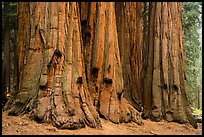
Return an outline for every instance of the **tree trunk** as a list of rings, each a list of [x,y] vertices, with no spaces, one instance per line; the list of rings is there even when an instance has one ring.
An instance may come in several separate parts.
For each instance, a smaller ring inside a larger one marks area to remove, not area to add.
[[[174,3],[158,2],[156,3],[150,3],[149,41],[149,55],[147,71],[146,77],[146,86],[144,90],[144,107],[143,118],[147,118],[150,117],[154,120],[158,121],[163,118],[169,121],[176,121],[180,123],[185,123],[189,120],[193,127],[197,128],[197,124],[190,111],[188,102],[186,94],[186,80],[185,76],[183,46],[182,35],[181,12],[181,3]]]
[[[170,3],[164,2],[150,3],[149,12],[146,12],[147,4],[136,2],[122,2],[116,3],[112,2],[108,3],[104,2],[35,2],[23,3],[18,3],[18,46],[17,50],[18,56],[19,89],[8,102],[3,110],[9,110],[9,115],[19,115],[27,112],[35,121],[50,123],[58,128],[75,129],[81,128],[87,126],[101,128],[100,116],[115,123],[129,122],[133,121],[141,126],[142,120],[139,111],[142,111],[142,118],[150,118],[157,121],[164,119],[168,121],[176,121],[180,123],[184,123],[188,121],[197,129],[197,124],[190,111],[186,93],[186,82],[183,45],[182,36],[181,7],[180,3]],[[147,13],[149,13],[149,18],[146,17]]]
[[[117,25],[118,39],[120,54],[122,67],[124,72],[123,75],[125,88],[126,92],[124,93],[126,98],[130,101],[130,102],[137,110],[142,111],[142,94],[141,89],[142,89],[141,85],[142,67],[142,58],[143,54],[142,50],[143,38],[143,17],[142,15],[144,7],[144,4],[139,2],[119,2],[117,3],[116,4],[116,17]]]
[[[125,100],[123,96],[125,89],[124,89],[122,73],[122,64],[120,60],[120,56],[118,44],[116,17],[115,16],[115,3],[110,3],[100,2],[98,3],[81,3],[82,12],[81,17],[83,21],[82,29],[84,30],[83,35],[85,35],[83,40],[84,44],[84,55],[87,61],[85,61],[89,86],[89,90],[96,109],[99,112],[100,116],[111,121],[115,123],[120,123],[124,122],[133,121],[139,124],[142,124],[140,116],[138,112]],[[89,7],[89,11],[86,9],[84,5],[88,5],[86,6]]]
[[[29,41],[29,43],[25,49],[25,60],[19,66],[23,66],[21,81],[19,91],[10,109],[9,114],[14,115],[18,115],[25,112],[30,111],[34,119],[41,122],[48,122],[59,128],[65,128],[74,129],[82,127],[86,124],[92,127],[100,127],[101,125],[99,117],[92,104],[91,99],[86,84],[86,80],[83,69],[81,49],[82,43],[81,39],[79,11],[77,3],[19,3],[19,6],[24,6],[22,9],[28,10],[28,12],[20,12],[20,15],[24,16],[24,18],[19,18],[21,21],[28,20],[30,27],[27,31],[24,28],[24,34],[28,34],[26,39],[23,35],[19,35],[20,42],[24,42]]]
[[[139,124],[142,123],[139,113],[124,99],[122,93],[124,90],[123,86],[122,69],[119,52],[116,29],[116,24],[114,3],[101,3],[91,4],[92,7],[96,6],[96,11],[89,11],[91,15],[96,16],[96,25],[93,45],[90,46],[93,48],[82,47],[82,37],[86,45],[86,38],[81,35],[81,24],[78,3],[19,3],[19,7],[24,6],[25,9],[20,12],[19,22],[25,18],[27,30],[19,31],[19,34],[23,33],[25,35],[19,35],[19,62],[20,78],[20,84],[19,91],[12,104],[6,106],[5,109],[10,108],[9,115],[18,115],[23,113],[30,112],[32,117],[37,121],[50,123],[59,128],[77,129],[87,125],[91,127],[101,127],[101,125],[98,113],[105,118],[117,123],[133,121]],[[94,68],[99,70],[96,81],[93,81],[95,78]],[[91,99],[98,101],[95,109]],[[85,73],[85,67],[89,65],[91,69],[86,68],[86,70],[93,73]],[[88,54],[92,55],[89,60],[84,62],[84,58],[89,57]],[[96,86],[93,91],[91,87],[91,82]],[[89,22],[93,21],[94,17],[89,16]],[[97,91],[98,94],[91,98]],[[21,43],[29,42],[26,45]],[[94,52],[89,53],[89,49]],[[87,85],[87,79],[90,86]]]
[[[4,9],[3,11],[5,15],[5,19],[4,24],[5,24],[3,29],[2,42],[3,46],[2,47],[3,54],[2,59],[2,90],[1,89],[2,97],[2,105],[4,106],[7,100],[8,100],[7,95],[9,94],[10,90],[10,59],[10,51],[11,47],[10,42],[11,27],[9,18],[10,12],[8,9],[10,8],[9,6],[9,2],[5,2],[7,3],[4,3]]]
[[[8,109],[10,108],[13,101],[16,97],[17,93],[18,95],[18,90],[20,85],[20,81],[22,78],[22,73],[25,57],[25,50],[29,47],[25,47],[29,45],[29,35],[30,37],[29,26],[30,28],[28,17],[29,19],[29,15],[30,15],[28,11],[29,7],[28,4],[30,3],[19,3],[18,6],[18,27],[17,48],[16,46],[17,51],[15,51],[17,55],[17,59],[16,57],[17,62],[16,67],[17,65],[17,90],[15,91],[13,91],[12,98],[8,101],[6,107],[5,105],[4,109]]]

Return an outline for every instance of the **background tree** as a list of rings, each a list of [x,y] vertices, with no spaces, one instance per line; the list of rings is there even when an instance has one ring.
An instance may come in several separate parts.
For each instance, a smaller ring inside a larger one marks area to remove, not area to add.
[[[1,89],[2,97],[2,103],[3,107],[8,98],[7,96],[11,94],[14,94],[18,87],[17,72],[17,60],[18,62],[17,55],[17,51],[16,53],[17,47],[16,41],[17,35],[17,3],[11,2],[2,2],[2,35],[3,33],[2,38],[2,91]]]
[[[202,50],[201,49],[201,45],[199,35],[199,30],[201,30],[202,21],[201,16],[202,14],[201,9],[202,3],[200,2],[183,2],[182,4],[183,6],[182,11],[183,9],[182,16],[182,20],[184,35],[185,56],[186,68],[187,80],[188,90],[188,94],[187,94],[192,107],[199,108],[201,107],[199,102],[201,102],[201,97],[202,91],[201,93],[202,87],[202,75],[201,54]]]

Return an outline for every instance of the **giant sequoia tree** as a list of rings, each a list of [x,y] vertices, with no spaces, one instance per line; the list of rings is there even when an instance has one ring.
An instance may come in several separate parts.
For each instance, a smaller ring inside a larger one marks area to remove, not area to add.
[[[100,117],[111,121],[115,123],[130,122],[132,121],[140,125],[143,123],[139,112],[144,106],[143,118],[151,117],[154,120],[158,121],[163,118],[169,121],[176,121],[183,123],[189,120],[194,127],[198,126],[190,113],[188,103],[186,96],[185,81],[185,75],[182,38],[181,13],[181,5],[178,3],[150,3],[149,22],[145,24],[143,16],[144,3],[130,2],[119,3],[93,2],[39,2],[31,3],[33,2],[18,3],[18,65],[19,89],[7,103],[4,109],[9,111],[8,115],[17,115],[25,113],[29,113],[32,118],[37,121],[50,123],[59,128],[77,129],[87,125],[91,127],[101,127]]]
[[[148,48],[148,52],[145,53],[148,58],[146,70],[146,74],[144,78],[143,104],[144,107],[143,118],[147,118],[150,117],[155,120],[158,121],[163,118],[169,121],[176,121],[180,123],[184,123],[189,120],[192,125],[197,129],[197,124],[190,111],[188,102],[186,94],[186,79],[184,59],[184,50],[182,38],[181,3],[150,3],[149,26],[148,37],[149,35]]]

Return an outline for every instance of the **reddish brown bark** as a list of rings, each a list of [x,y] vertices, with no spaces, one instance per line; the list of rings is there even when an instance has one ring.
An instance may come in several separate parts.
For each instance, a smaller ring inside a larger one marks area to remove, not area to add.
[[[89,88],[95,107],[98,111],[100,115],[106,119],[108,119],[115,123],[127,122],[132,120],[139,124],[141,124],[139,113],[131,107],[129,103],[123,98],[124,91],[122,72],[122,64],[120,60],[120,56],[118,44],[117,29],[115,10],[115,3],[108,3],[101,2],[97,3],[83,3],[81,6],[85,5],[90,6],[91,10],[87,13],[85,8],[82,8],[83,14],[89,14],[80,16],[85,19],[83,21],[87,21],[87,25],[90,30],[90,38],[88,42],[85,37],[84,40],[85,52],[92,54],[90,61],[86,61],[86,65],[92,69],[87,69],[87,75],[89,80],[90,78],[89,84]],[[87,38],[86,28],[84,26],[84,32]],[[91,71],[91,75],[89,74]]]
[[[186,123],[188,120],[194,128],[197,128],[197,123],[190,112],[186,94],[185,72],[183,60],[184,60],[183,55],[182,27],[181,16],[181,3],[174,3],[158,2],[156,3],[150,3],[149,36],[150,37],[149,44],[149,60],[147,70],[146,78],[147,82],[147,86],[144,90],[144,107],[143,118],[147,118],[150,117],[154,120],[158,121],[163,118],[169,121],[176,121],[180,123]]]
[[[32,118],[40,122],[45,122],[50,123],[59,128],[75,129],[85,127],[85,125],[92,127],[101,127],[100,116],[115,123],[120,123],[133,121],[141,126],[142,120],[139,111],[142,111],[143,118],[150,118],[156,121],[163,119],[184,123],[188,121],[196,128],[197,124],[190,112],[186,92],[184,60],[182,37],[181,7],[180,3],[168,3],[164,2],[150,3],[148,23],[147,18],[143,18],[144,3],[134,2],[107,3],[105,2],[55,2],[51,3],[41,2],[33,3],[19,3],[19,18],[18,50],[20,82],[18,93],[7,104],[4,109],[9,109],[9,115],[17,115],[29,112]]]
[[[82,43],[81,39],[79,11],[77,3],[28,3],[30,14],[29,20],[31,27],[30,33],[29,46],[26,50],[26,58],[19,92],[10,109],[9,114],[18,115],[27,111],[31,111],[31,114],[35,120],[42,122],[48,122],[59,128],[64,128],[75,129],[83,127],[87,125],[91,127],[100,127],[100,120],[98,115],[93,106],[86,84],[86,79],[84,73],[82,61],[82,53],[81,49]],[[28,40],[22,38],[22,41]]]
[[[143,40],[143,19],[142,15],[144,6],[144,4],[139,2],[118,2],[120,3],[116,3],[116,12],[118,39],[120,54],[122,67],[123,69],[123,75],[125,88],[126,92],[125,91],[125,96],[137,110],[142,111],[142,94],[141,89],[142,89],[141,85],[142,75],[142,58],[143,54],[142,50]]]

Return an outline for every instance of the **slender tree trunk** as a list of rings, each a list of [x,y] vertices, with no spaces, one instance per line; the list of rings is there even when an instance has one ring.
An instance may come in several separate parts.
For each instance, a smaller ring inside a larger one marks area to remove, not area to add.
[[[197,108],[200,109],[201,108],[200,105],[201,107],[200,102],[200,88],[197,88],[197,99],[198,97],[197,104]]]
[[[11,3],[10,1],[9,6],[8,10],[9,9],[12,9],[8,15],[9,17],[9,24],[10,28],[9,37],[9,59],[10,57],[9,64],[9,71],[10,83],[9,81],[10,88],[9,93],[7,93],[8,98],[9,98],[15,94],[17,90],[18,86],[18,73],[17,75],[18,68],[17,49],[17,13],[17,3]]]
[[[6,107],[5,105],[4,109],[8,109],[10,108],[13,101],[16,97],[16,94],[18,94],[18,90],[20,86],[20,83],[22,75],[23,66],[25,62],[25,53],[26,49],[29,44],[30,31],[29,26],[30,28],[28,17],[30,16],[29,8],[28,3],[24,2],[26,3],[19,3],[18,6],[18,32],[17,43],[18,41],[17,48],[17,58],[16,58],[18,63],[17,64],[17,82],[17,90],[13,92],[13,94],[12,98],[8,101]]]
[[[3,11],[5,15],[5,21],[4,23],[6,24],[3,31],[3,35],[2,38],[3,36],[2,44],[3,44],[2,48],[3,52],[2,65],[2,91],[1,91],[2,93],[3,107],[8,99],[7,96],[7,95],[10,91],[10,46],[11,48],[10,43],[11,26],[10,24],[9,17],[10,11],[8,10],[9,8],[9,2],[6,3],[4,3],[4,7],[5,6]]]

